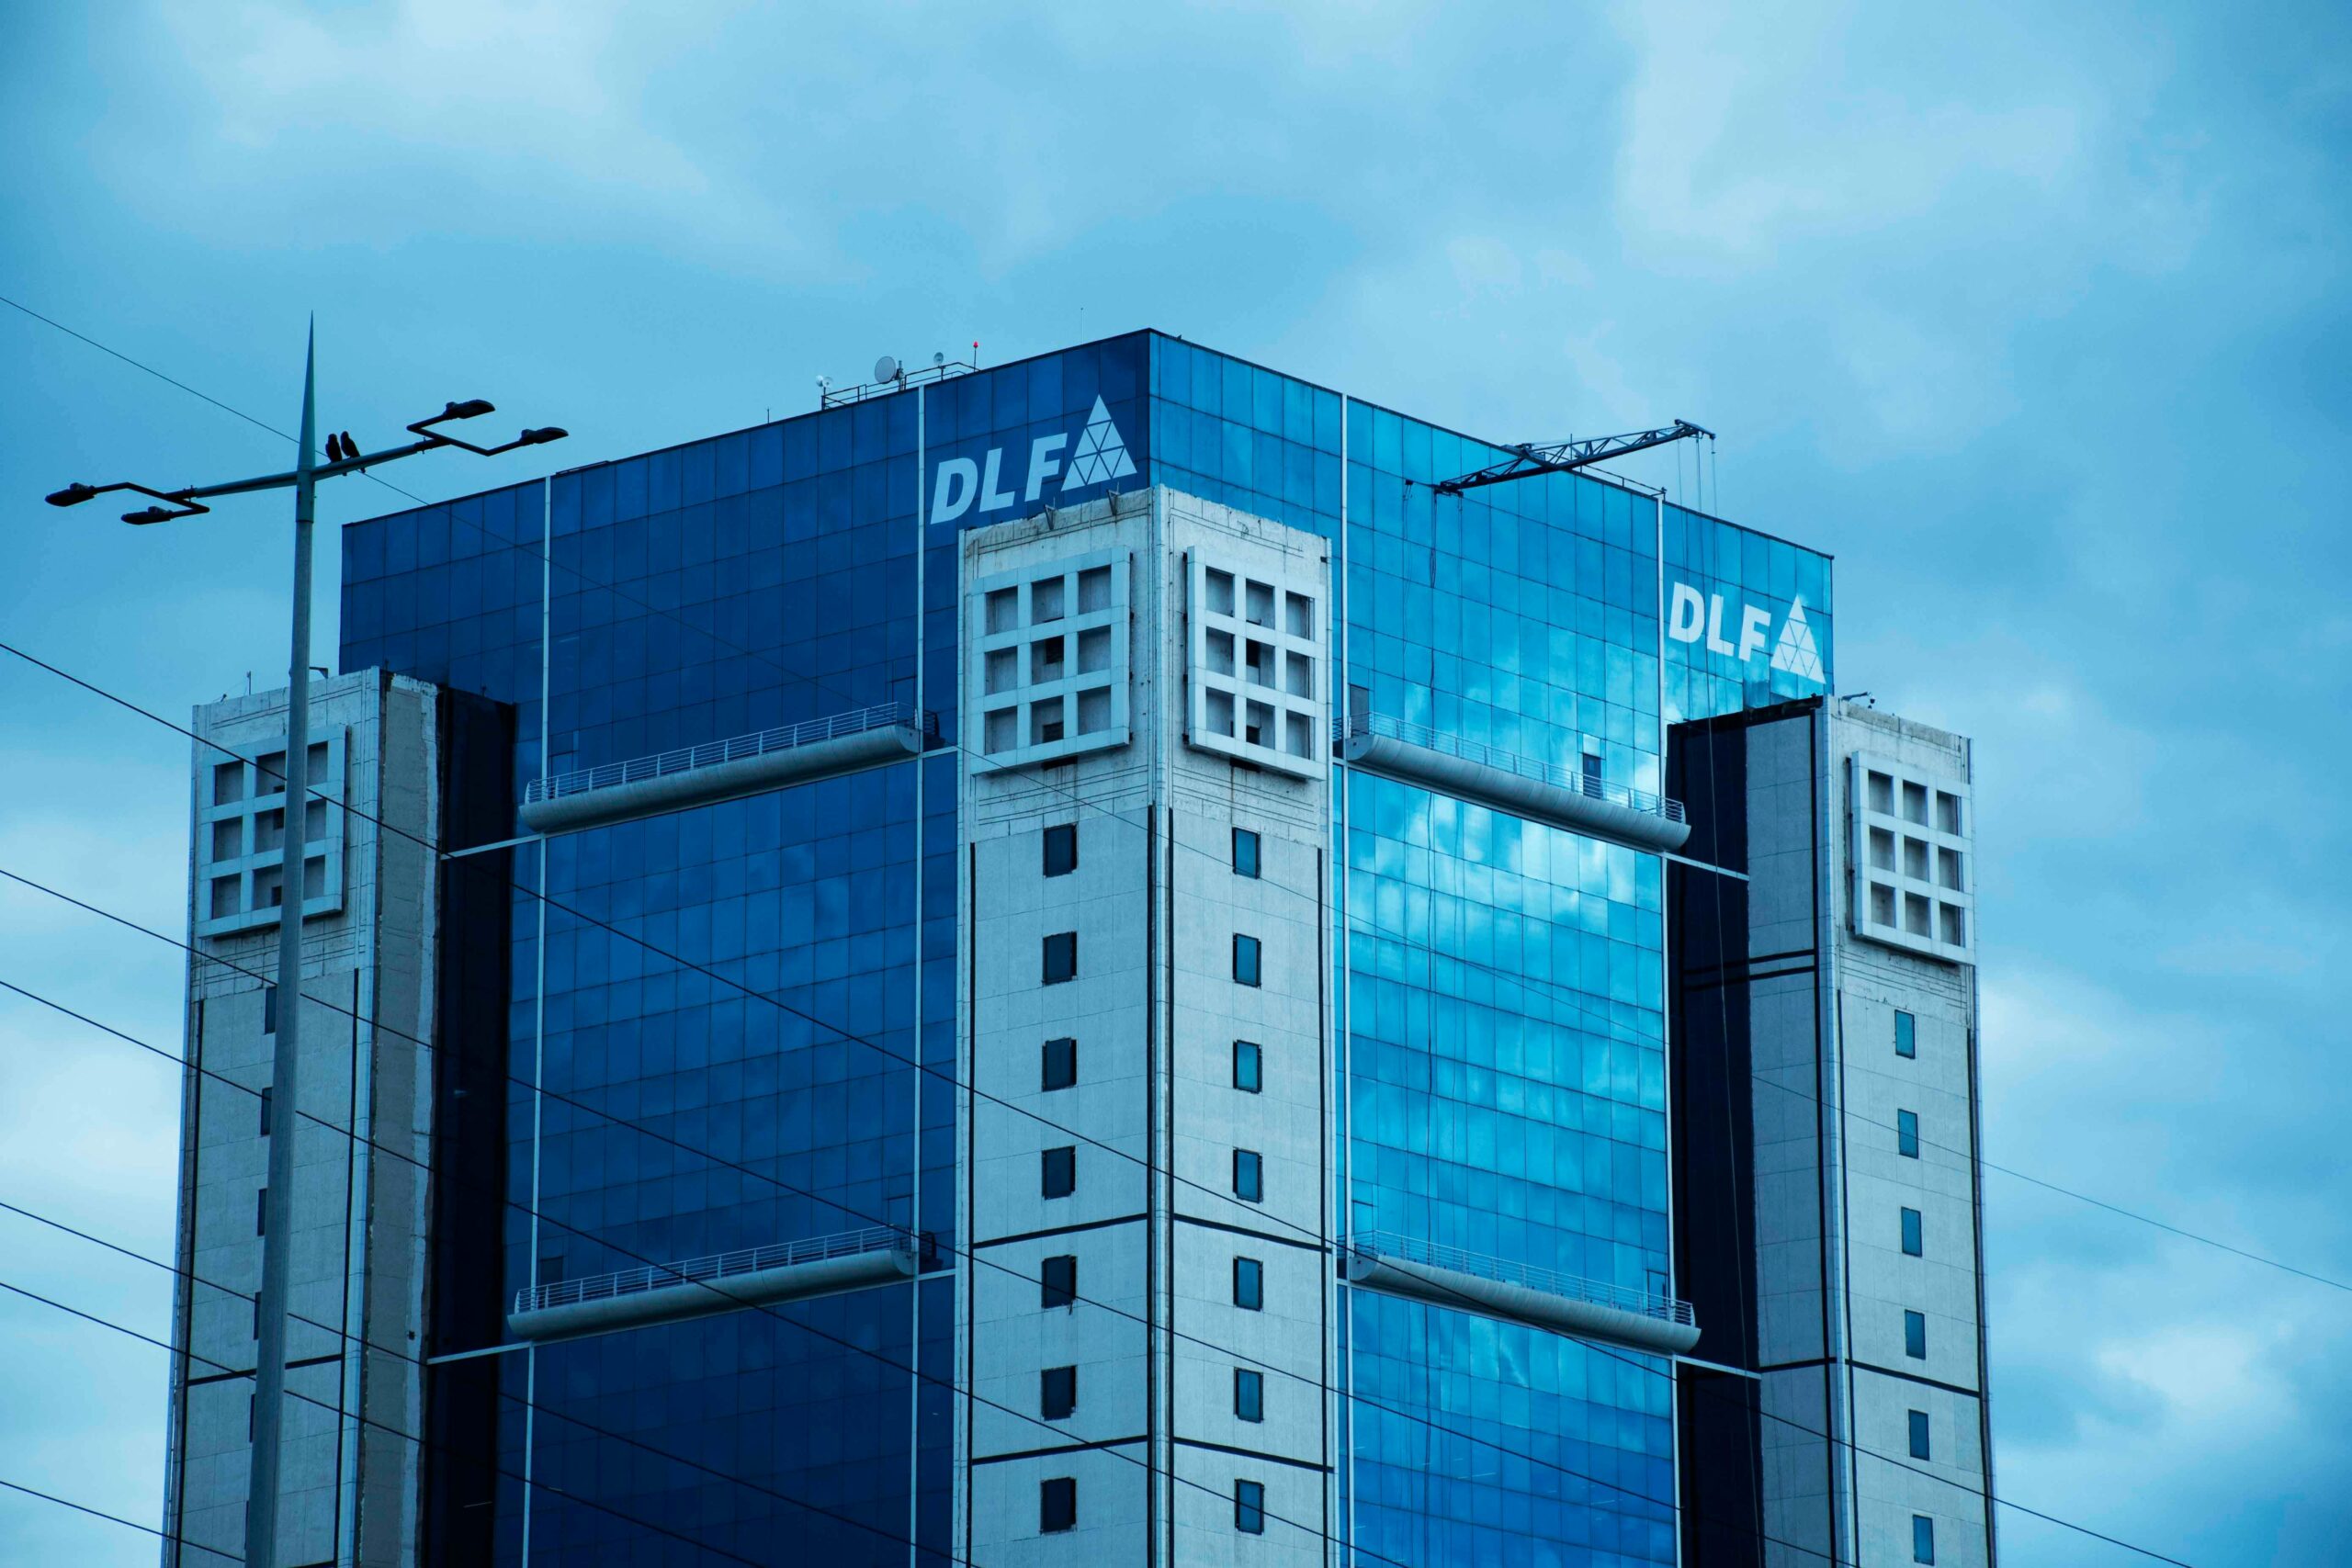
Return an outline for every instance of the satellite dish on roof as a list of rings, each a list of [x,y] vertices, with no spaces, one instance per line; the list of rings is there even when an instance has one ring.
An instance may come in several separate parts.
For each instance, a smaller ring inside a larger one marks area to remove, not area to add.
[[[899,376],[900,368],[897,360],[892,356],[886,355],[876,361],[873,378],[876,383],[891,381]]]

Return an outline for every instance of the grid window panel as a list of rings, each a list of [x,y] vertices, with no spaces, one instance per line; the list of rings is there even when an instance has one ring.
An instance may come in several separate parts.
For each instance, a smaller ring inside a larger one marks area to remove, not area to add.
[[[978,737],[970,765],[977,771],[1038,764],[1124,746],[1129,742],[1129,555],[1120,551],[1102,551],[989,576],[970,594],[966,648],[968,730]]]
[[[1327,669],[1323,637],[1326,612],[1322,574],[1237,568],[1192,550],[1186,553],[1189,667],[1186,740],[1194,748],[1301,778],[1316,777],[1325,764]]]
[[[241,744],[255,760],[220,759],[200,773],[196,841],[198,936],[219,936],[276,925],[286,898],[284,869],[286,831],[285,739]],[[312,737],[309,749],[302,874],[303,919],[341,911],[344,904],[344,852],[347,728],[330,725]]]
[[[1917,954],[1954,962],[1973,962],[1972,801],[1967,784],[1921,774],[1874,752],[1858,751],[1849,760],[1850,921],[1855,935]],[[1905,1025],[1898,1014],[1898,1049]]]

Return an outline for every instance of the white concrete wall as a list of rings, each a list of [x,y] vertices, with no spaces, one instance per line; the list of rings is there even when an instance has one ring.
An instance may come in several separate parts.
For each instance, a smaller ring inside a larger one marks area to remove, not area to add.
[[[279,1552],[283,1561],[413,1562],[422,1408],[422,1371],[410,1358],[424,1326],[426,1185],[418,1163],[428,1158],[431,1055],[404,1035],[431,1040],[434,860],[428,850],[365,818],[379,818],[429,842],[439,829],[435,695],[429,684],[360,671],[313,686],[313,728],[347,731],[344,908],[305,922],[300,1108],[273,1105],[273,1135],[297,1139],[289,1306],[288,1398],[283,1416]],[[195,943],[221,964],[192,964],[187,1041],[205,1074],[187,1073],[177,1255],[194,1278],[180,1288],[174,1341],[186,1354],[175,1373],[166,1517],[189,1543],[179,1560],[192,1568],[243,1554],[255,1337],[251,1294],[259,1289],[262,1247],[255,1216],[269,1158],[254,1089],[270,1082],[276,1037],[264,1032],[264,975],[275,975],[275,927]],[[279,691],[199,707],[193,728],[248,756],[285,737],[285,694]],[[191,762],[199,782],[222,755],[199,743]],[[352,1128],[396,1153],[373,1153],[348,1134]],[[199,892],[192,877],[190,931]],[[362,1355],[361,1342],[390,1348]]]
[[[1323,541],[1229,510],[1157,491],[967,534],[963,565],[966,635],[985,613],[979,587],[1024,581],[1077,559],[1129,561],[1129,741],[1043,765],[967,764],[963,789],[967,1056],[974,1087],[963,1129],[971,1167],[966,1230],[981,1257],[961,1295],[963,1357],[976,1382],[965,1447],[969,1555],[995,1565],[1077,1561],[1182,1562],[1303,1562],[1320,1556],[1329,1491],[1321,1391],[1329,1282],[1320,1243],[1324,1198],[1326,783],[1247,765],[1187,739],[1186,552],[1316,596],[1319,620],[1329,582]],[[1079,1407],[1049,1430],[1037,1423],[1039,1370],[1057,1364],[1079,1367]],[[1037,1484],[1058,1474],[1079,1480],[1079,1529],[1040,1537]],[[1079,1258],[1079,1305],[1040,1310],[1036,1260],[1057,1252]],[[1048,1093],[1038,1084],[1041,1043],[1057,1034],[1078,1040],[1078,1086]],[[1064,930],[1079,933],[1078,979],[1041,985],[1041,938]],[[1039,1151],[1075,1145],[1078,1190],[1066,1199],[1039,1196]],[[1065,877],[1042,874],[1043,830],[1066,822],[1079,829],[1079,867]],[[1236,1255],[1265,1263],[1266,1310],[1238,1310],[1230,1293]],[[1243,1536],[1233,1528],[1236,1480],[1266,1485],[1267,1531]],[[1241,1423],[1232,1408],[1236,1366],[1264,1373],[1266,1421]],[[1265,1201],[1241,1202],[1230,1192],[1237,1147],[1264,1157]],[[1265,1087],[1252,1095],[1232,1084],[1235,1039],[1261,1046]],[[1234,874],[1231,834],[1239,826],[1261,834],[1261,876]],[[1261,941],[1263,984],[1235,984],[1235,934]],[[1149,1485],[1138,1462],[1148,1457],[1164,1474]],[[1317,734],[1329,718],[1317,684]]]
[[[1833,702],[1817,722],[1798,716],[1747,730],[1751,953],[1816,953],[1821,971],[1750,984],[1759,1352],[1768,1372],[1762,1392],[1766,1533],[1794,1546],[1826,1551],[1834,1531],[1840,1562],[1910,1563],[1914,1514],[1935,1518],[1939,1564],[1985,1562],[1987,1510],[1972,1049],[1974,969],[1852,937],[1847,760],[1858,753],[1890,758],[1914,775],[1966,784],[1970,761],[1966,740],[1871,710]],[[1909,1457],[1908,1412],[1928,1413],[1931,1459]],[[1905,1355],[1904,1313],[1927,1314],[1927,1359]],[[1919,1115],[1919,1157],[1898,1154],[1896,1111]],[[1924,1257],[1902,1252],[1901,1210],[1921,1212]],[[1916,1018],[1917,1058],[1895,1055],[1895,1010]],[[1781,1545],[1766,1552],[1774,1563],[1822,1561]]]

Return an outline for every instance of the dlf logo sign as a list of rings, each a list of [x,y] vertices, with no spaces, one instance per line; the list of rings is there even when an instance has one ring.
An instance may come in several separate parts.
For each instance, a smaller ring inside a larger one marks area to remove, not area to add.
[[[969,457],[948,458],[938,463],[929,520],[935,524],[953,523],[976,507],[980,513],[1037,504],[1048,482],[1058,477],[1057,496],[1076,489],[1134,476],[1137,470],[1102,399],[1098,396],[1072,452],[1070,435],[1059,434],[1037,437],[1029,444],[1025,475],[1017,491],[1001,487],[1004,447],[990,448],[983,464]]]
[[[1768,609],[1741,602],[1738,615],[1736,644],[1724,635],[1725,600],[1723,594],[1702,595],[1687,582],[1672,583],[1668,633],[1673,640],[1688,644],[1703,640],[1710,652],[1738,658],[1743,663],[1770,643],[1772,649],[1770,667],[1824,684],[1827,680],[1801,598],[1794,601],[1776,639],[1772,637],[1771,614]]]

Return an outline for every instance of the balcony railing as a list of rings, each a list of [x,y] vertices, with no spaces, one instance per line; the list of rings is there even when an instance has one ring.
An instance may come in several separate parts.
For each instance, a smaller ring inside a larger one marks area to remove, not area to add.
[[[883,1251],[915,1252],[930,1252],[930,1240],[900,1227],[878,1226],[724,1253],[668,1265],[652,1265],[550,1283],[516,1292],[513,1312],[518,1314],[622,1298],[692,1284],[713,1284],[732,1278],[788,1267]]]
[[[885,704],[689,748],[528,781],[523,797],[526,806],[717,766],[891,727],[917,728],[926,740],[937,738],[937,716],[925,711],[919,718],[910,704]]]
[[[1687,821],[1682,803],[1561,765],[1385,715],[1358,713],[1334,718],[1332,738],[1340,744],[1361,737],[1379,737],[1431,750],[1549,786],[1679,823]]]
[[[1693,1310],[1689,1303],[1636,1290],[1387,1232],[1371,1232],[1357,1235],[1346,1244],[1349,1251],[1366,1262],[1389,1258],[1513,1285],[1564,1299],[1687,1326],[1694,1324]]]

